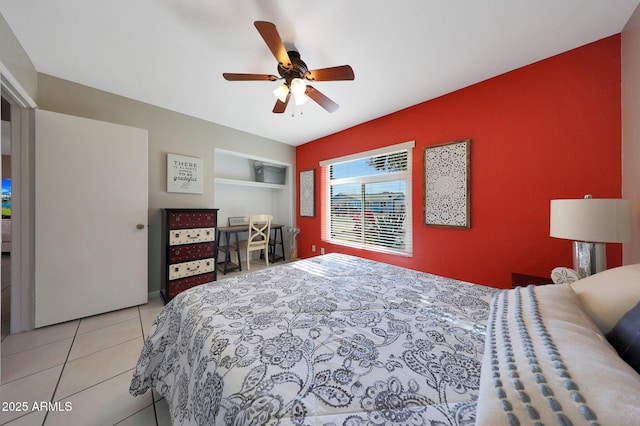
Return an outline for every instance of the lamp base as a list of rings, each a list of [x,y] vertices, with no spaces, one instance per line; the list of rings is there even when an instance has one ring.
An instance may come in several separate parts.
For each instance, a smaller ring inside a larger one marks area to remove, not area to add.
[[[573,267],[581,278],[584,278],[599,272],[606,270],[606,243],[596,243],[573,241]]]

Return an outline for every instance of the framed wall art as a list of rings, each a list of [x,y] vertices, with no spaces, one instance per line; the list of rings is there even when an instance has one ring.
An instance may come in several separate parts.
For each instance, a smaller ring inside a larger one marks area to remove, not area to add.
[[[315,169],[303,171],[299,173],[300,208],[300,217],[315,217]]]
[[[424,148],[424,225],[462,228],[470,228],[470,146],[471,140],[467,139]]]
[[[203,193],[203,160],[198,158],[172,154],[167,154],[167,192],[191,193],[198,194]]]

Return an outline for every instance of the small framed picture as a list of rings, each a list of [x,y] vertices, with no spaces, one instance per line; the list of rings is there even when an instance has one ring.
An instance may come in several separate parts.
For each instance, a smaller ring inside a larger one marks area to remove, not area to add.
[[[312,170],[301,171],[299,175],[300,206],[300,217],[315,217],[315,169],[310,169]]]
[[[234,216],[228,218],[229,226],[247,226],[249,225],[248,221],[245,220],[245,216]]]

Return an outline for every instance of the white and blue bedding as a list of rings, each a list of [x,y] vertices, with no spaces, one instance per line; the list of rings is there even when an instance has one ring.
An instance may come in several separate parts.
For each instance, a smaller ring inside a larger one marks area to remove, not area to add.
[[[152,387],[167,400],[174,424],[232,425],[470,425],[474,424],[486,324],[494,289],[340,254],[330,254],[271,268],[197,287],[180,294],[167,304],[155,322],[145,343],[131,383],[130,393],[138,396]]]
[[[446,425],[637,425],[640,418],[640,375],[621,359],[592,320],[571,285],[555,285],[499,290],[340,254],[330,254],[278,266],[196,287],[178,295],[164,307],[152,327],[131,380],[130,392],[137,396],[152,388],[167,400],[174,425],[181,425]]]

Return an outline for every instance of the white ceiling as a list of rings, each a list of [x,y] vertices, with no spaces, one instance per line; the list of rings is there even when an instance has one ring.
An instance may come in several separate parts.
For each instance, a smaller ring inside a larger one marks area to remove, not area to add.
[[[320,1],[298,0],[0,0],[0,10],[38,71],[296,146],[439,96],[539,60],[620,32],[640,0],[324,0]],[[355,71],[355,81],[317,82],[314,86],[341,106],[332,115],[310,101],[301,110],[290,103],[285,114],[277,115],[271,112],[276,100],[272,92],[280,82],[228,82],[221,77],[223,72],[278,74],[276,61],[253,25],[254,20],[273,21],[287,47],[295,46],[310,69],[349,64]]]

